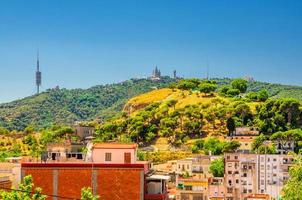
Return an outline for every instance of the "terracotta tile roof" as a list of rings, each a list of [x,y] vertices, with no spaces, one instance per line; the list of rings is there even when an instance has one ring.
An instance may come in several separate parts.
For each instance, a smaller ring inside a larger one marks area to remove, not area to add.
[[[113,143],[97,143],[95,144],[94,144],[93,148],[96,149],[135,149],[137,148],[137,144],[129,144]]]

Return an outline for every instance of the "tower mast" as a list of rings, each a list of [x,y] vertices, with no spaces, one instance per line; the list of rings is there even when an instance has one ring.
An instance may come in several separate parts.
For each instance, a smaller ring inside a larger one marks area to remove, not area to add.
[[[39,60],[39,49],[37,52],[37,64],[36,68],[37,66],[36,73],[36,80],[37,94],[39,94],[40,90],[40,88],[42,80],[42,75],[40,71]]]

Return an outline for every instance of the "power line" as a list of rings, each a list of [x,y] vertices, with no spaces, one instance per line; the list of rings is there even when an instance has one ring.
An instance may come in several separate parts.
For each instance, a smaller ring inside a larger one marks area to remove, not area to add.
[[[54,197],[63,199],[76,200],[80,200],[82,199],[68,197],[56,195],[52,195],[46,194],[41,193],[41,195],[46,195],[48,197]],[[4,190],[15,191],[24,193],[28,193],[28,191],[21,190],[17,189],[6,188],[0,187],[0,189]],[[29,192],[32,194],[34,194],[34,192]]]

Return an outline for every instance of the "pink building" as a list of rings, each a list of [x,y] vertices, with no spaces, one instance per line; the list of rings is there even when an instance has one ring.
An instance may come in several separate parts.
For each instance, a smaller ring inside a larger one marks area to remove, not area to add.
[[[136,163],[137,159],[137,145],[135,144],[128,144],[108,143],[101,143],[93,145],[92,150],[92,161],[95,163],[118,164],[132,164]]]

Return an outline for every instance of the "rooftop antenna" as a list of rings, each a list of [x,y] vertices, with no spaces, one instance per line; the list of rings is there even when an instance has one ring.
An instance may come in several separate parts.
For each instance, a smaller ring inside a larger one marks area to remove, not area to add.
[[[38,95],[40,91],[40,87],[42,82],[42,75],[40,71],[39,60],[39,50],[38,48],[37,55],[37,64],[36,68],[37,66],[36,73],[36,81],[37,93]]]

